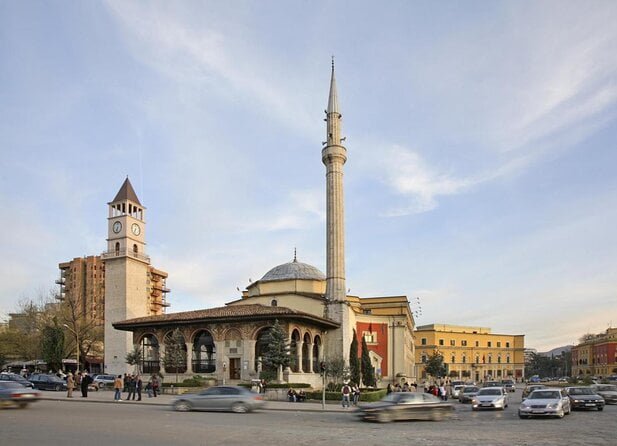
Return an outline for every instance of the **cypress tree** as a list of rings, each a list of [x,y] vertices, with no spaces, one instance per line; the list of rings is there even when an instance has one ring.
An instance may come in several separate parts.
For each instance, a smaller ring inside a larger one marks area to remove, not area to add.
[[[362,340],[361,367],[362,381],[366,387],[373,387],[376,385],[375,372],[370,359],[368,349],[365,339],[363,335]]]
[[[358,355],[358,344],[356,332],[357,331],[353,330],[353,339],[350,346],[349,359],[351,381],[355,383],[360,386],[361,373],[360,366],[360,361]]]

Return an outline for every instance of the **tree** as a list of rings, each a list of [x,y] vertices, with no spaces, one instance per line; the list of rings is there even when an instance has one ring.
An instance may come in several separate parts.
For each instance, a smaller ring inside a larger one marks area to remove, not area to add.
[[[133,350],[126,355],[125,359],[126,363],[134,367],[137,374],[141,374],[141,364],[143,357],[141,349],[136,345]]]
[[[367,387],[374,387],[376,384],[375,371],[370,359],[368,348],[366,342],[366,340],[363,335],[362,340],[361,365],[362,383]]]
[[[288,337],[286,331],[282,328],[277,320],[275,320],[273,325],[263,337],[262,342],[264,349],[262,353],[262,361],[266,368],[272,368],[278,371],[282,368],[288,367],[290,363]]]
[[[46,362],[49,371],[59,371],[62,367],[62,361],[64,358],[64,332],[58,325],[57,320],[54,316],[53,325],[47,325],[43,328],[42,333],[41,345],[42,359]]]
[[[446,368],[444,364],[443,355],[437,351],[434,351],[432,355],[428,357],[425,365],[425,369],[428,374],[436,378],[443,378],[446,374]]]
[[[333,391],[337,391],[341,389],[339,383],[344,380],[348,372],[345,361],[342,357],[338,357],[328,360],[324,361],[326,368],[325,372],[326,376],[334,380],[328,384],[328,390]]]
[[[171,334],[165,337],[165,349],[163,357],[163,363],[167,372],[171,371],[175,372],[176,384],[178,381],[178,374],[181,369],[183,373],[186,369],[186,346],[183,334],[178,327]]]
[[[359,386],[361,378],[360,361],[358,355],[358,344],[356,332],[357,331],[353,330],[353,339],[350,346],[349,360],[351,381],[355,383]]]

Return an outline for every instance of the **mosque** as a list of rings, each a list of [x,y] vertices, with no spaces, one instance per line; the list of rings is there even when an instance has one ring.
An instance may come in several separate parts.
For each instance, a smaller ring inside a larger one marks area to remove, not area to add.
[[[291,364],[283,373],[284,380],[290,383],[308,383],[317,388],[321,388],[320,361],[340,358],[349,363],[349,352],[354,333],[360,345],[363,337],[366,341],[379,385],[404,379],[416,380],[415,355],[413,333],[415,323],[407,296],[376,296],[364,297],[348,295],[345,274],[345,248],[343,168],[347,158],[347,149],[343,146],[342,123],[333,64],[326,116],[326,139],[320,154],[326,169],[327,216],[326,221],[326,274],[314,266],[299,261],[294,253],[293,260],[270,269],[262,278],[248,285],[240,299],[232,301],[221,307],[174,313],[156,314],[149,313],[143,299],[149,290],[142,289],[149,259],[143,251],[145,247],[145,215],[141,204],[130,186],[130,193],[119,193],[110,205],[108,221],[108,252],[113,254],[106,259],[105,316],[105,373],[121,373],[130,371],[123,357],[136,346],[142,350],[142,373],[178,374],[184,378],[197,374],[230,384],[258,378],[262,367],[263,338],[276,319],[288,335]],[[185,341],[185,363],[173,368],[165,368],[162,359],[171,334],[178,327]]]

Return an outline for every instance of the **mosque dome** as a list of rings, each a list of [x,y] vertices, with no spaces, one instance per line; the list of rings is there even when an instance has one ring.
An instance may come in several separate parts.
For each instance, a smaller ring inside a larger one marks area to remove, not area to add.
[[[299,262],[295,259],[291,262],[276,266],[269,271],[261,278],[260,282],[265,282],[289,280],[319,280],[321,281],[326,279],[325,275],[320,270],[313,266],[305,263]]]

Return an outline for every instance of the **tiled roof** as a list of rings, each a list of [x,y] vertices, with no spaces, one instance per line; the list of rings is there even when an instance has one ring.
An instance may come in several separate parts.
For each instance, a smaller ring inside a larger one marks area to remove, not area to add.
[[[226,321],[270,319],[277,318],[284,319],[295,318],[299,319],[310,320],[317,324],[334,328],[340,326],[337,322],[307,313],[284,307],[278,307],[266,306],[259,304],[252,304],[248,305],[237,305],[190,311],[143,317],[131,319],[114,323],[113,326],[118,329],[129,329],[137,326],[158,325],[168,325],[178,323],[213,322]]]
[[[117,194],[113,201],[114,202],[125,200],[127,199],[141,206],[141,204],[129,180],[128,175],[127,177]]]

